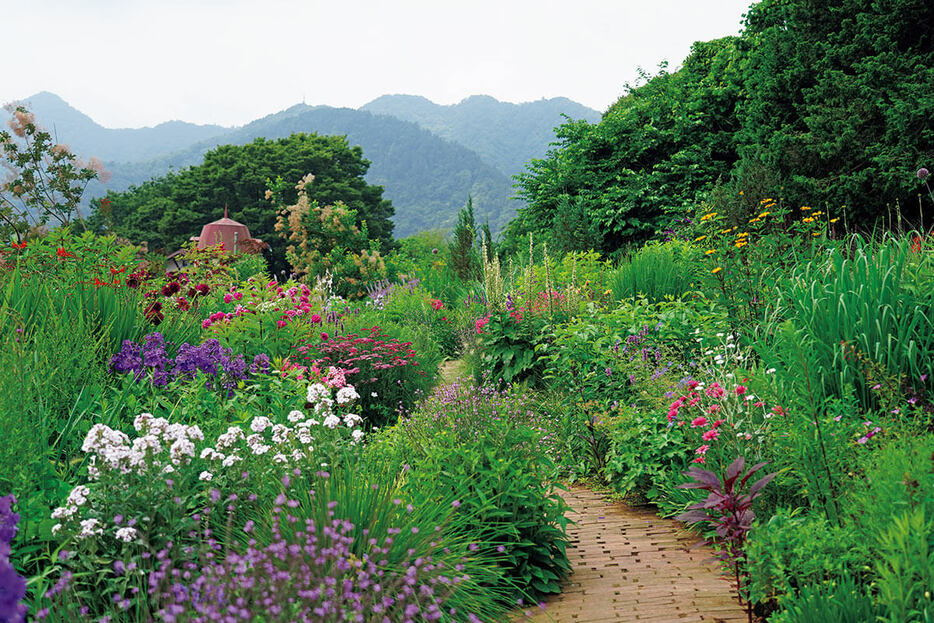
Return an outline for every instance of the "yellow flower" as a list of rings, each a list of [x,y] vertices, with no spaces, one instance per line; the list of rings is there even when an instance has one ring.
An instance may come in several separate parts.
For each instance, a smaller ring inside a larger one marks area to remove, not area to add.
[[[800,210],[805,211],[811,210],[811,208],[809,207],[804,206],[800,208]]]
[[[739,191],[739,195],[741,196],[745,194],[744,193],[743,191]]]
[[[702,216],[700,220],[705,221],[710,219],[716,216],[717,214],[716,212],[712,212]]]
[[[802,222],[807,223],[815,222],[813,221],[816,219],[809,217],[802,219]]]
[[[713,273],[711,274],[716,274],[722,270],[722,268],[721,267],[717,267],[711,271]]]
[[[767,211],[762,213],[757,217],[761,219],[769,215],[771,213]]]
[[[749,224],[760,222],[761,219],[757,217],[748,221]]]
[[[821,215],[824,213],[821,211],[816,212],[812,213],[812,216],[816,217]]]
[[[716,253],[716,250],[713,249],[705,251],[705,255],[710,255]]]
[[[837,223],[835,222],[839,221],[839,218],[833,218],[835,219],[830,219],[829,223]]]
[[[738,234],[737,233],[737,237],[744,237],[749,235],[748,232],[742,232]]]
[[[744,241],[737,241],[734,246],[737,248],[740,248],[746,245],[748,243]]]
[[[762,204],[768,203],[772,201],[774,200],[771,198],[765,198],[759,203]]]
[[[820,236],[821,234],[821,232],[814,232],[813,231],[812,236]]]
[[[722,234],[729,233],[733,230],[729,228],[726,229],[722,230],[718,233],[720,233]]]
[[[697,237],[694,241],[694,242],[698,242],[703,241],[707,236],[705,235],[704,235]]]
[[[606,289],[608,290],[605,290],[604,295],[610,295],[612,293],[610,289]]]

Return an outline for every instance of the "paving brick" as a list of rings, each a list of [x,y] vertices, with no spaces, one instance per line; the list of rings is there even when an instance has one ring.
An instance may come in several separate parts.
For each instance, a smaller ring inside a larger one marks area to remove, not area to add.
[[[704,546],[691,549],[701,538],[686,531],[682,523],[657,517],[651,510],[608,502],[598,494],[584,488],[574,487],[561,494],[573,510],[568,516],[577,523],[568,527],[570,542],[568,554],[573,572],[564,585],[562,594],[548,598],[544,612],[535,607],[527,617],[520,611],[513,620],[537,623],[623,623],[627,622],[682,623],[743,623],[747,618],[735,599],[735,594],[729,581],[721,575],[712,551]]]

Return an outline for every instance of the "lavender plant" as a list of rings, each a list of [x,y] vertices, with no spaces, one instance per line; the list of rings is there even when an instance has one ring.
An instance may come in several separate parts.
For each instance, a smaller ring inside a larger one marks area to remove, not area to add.
[[[10,562],[11,544],[17,533],[17,525],[20,519],[20,515],[13,512],[12,507],[16,502],[16,498],[12,495],[0,497],[0,623],[20,623],[24,621],[28,609],[22,601],[26,594],[26,579],[20,576]]]

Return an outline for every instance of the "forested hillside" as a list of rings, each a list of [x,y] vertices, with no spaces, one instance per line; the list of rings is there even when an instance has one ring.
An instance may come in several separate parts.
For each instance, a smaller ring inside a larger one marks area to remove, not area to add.
[[[515,202],[510,200],[513,190],[507,177],[482,161],[478,155],[459,145],[446,141],[411,123],[351,109],[298,105],[283,111],[263,118],[228,133],[151,162],[109,164],[114,176],[109,187],[122,190],[142,183],[154,176],[200,163],[205,153],[220,144],[243,145],[258,138],[277,139],[301,132],[347,136],[348,144],[361,146],[366,159],[372,163],[365,177],[368,183],[384,186],[386,196],[397,209],[394,219],[396,236],[402,237],[427,229],[452,226],[458,210],[472,195],[480,221],[488,219],[492,228],[499,232],[515,213]]]
[[[509,245],[516,249],[531,231],[547,237],[562,251],[592,247],[610,254],[703,211],[727,215],[731,224],[743,223],[765,198],[795,208],[817,206],[842,219],[841,227],[868,229],[904,222],[918,224],[921,218],[917,170],[934,159],[934,101],[934,25],[930,5],[922,0],[897,0],[870,4],[853,0],[837,3],[765,0],[750,7],[741,36],[697,43],[679,71],[662,70],[639,87],[629,89],[598,123],[568,122],[557,131],[559,145],[544,158],[532,161],[519,179],[520,195],[528,202],[508,230]]]
[[[600,120],[600,113],[566,98],[555,98],[517,104],[499,101],[489,96],[476,95],[450,106],[439,105],[423,97],[407,95],[384,95],[360,108],[376,114],[388,115],[413,122],[439,136],[465,146],[476,152],[488,163],[509,176],[520,172],[531,159],[543,156],[554,136],[553,129],[565,121],[563,116],[593,122]]]

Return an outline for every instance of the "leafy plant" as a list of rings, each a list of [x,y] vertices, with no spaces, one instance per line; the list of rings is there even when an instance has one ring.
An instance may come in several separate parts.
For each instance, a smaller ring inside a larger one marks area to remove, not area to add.
[[[707,490],[709,494],[705,500],[691,505],[686,512],[678,515],[677,519],[688,522],[706,523],[716,534],[707,540],[720,548],[720,559],[726,563],[734,577],[737,589],[737,598],[742,606],[744,599],[748,621],[752,623],[752,605],[748,593],[748,573],[745,548],[747,539],[755,518],[752,506],[761,489],[776,476],[777,472],[761,477],[744,492],[744,487],[753,474],[765,466],[765,462],[756,464],[743,474],[745,460],[740,456],[735,459],[725,471],[722,479],[714,472],[692,465],[685,474],[696,482],[682,483],[678,488]]]

